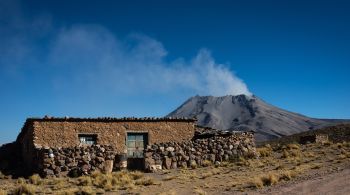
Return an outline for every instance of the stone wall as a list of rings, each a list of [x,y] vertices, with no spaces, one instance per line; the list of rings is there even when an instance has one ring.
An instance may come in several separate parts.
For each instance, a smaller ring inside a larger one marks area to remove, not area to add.
[[[316,134],[316,135],[315,139],[316,143],[325,143],[329,141],[328,136],[327,134]]]
[[[113,168],[113,162],[115,158],[116,152],[114,146],[100,145],[91,145],[91,146],[60,148],[46,148],[36,149],[36,154],[34,162],[37,165],[34,172],[40,173],[39,174],[44,177],[59,176],[57,177],[70,175],[71,176],[76,176],[84,174],[88,174],[96,170],[103,172],[111,172]]]
[[[224,136],[215,136],[210,138],[198,139],[178,143],[176,142],[170,142],[155,144],[147,147],[145,151],[145,165],[146,170],[152,171],[156,169],[170,169],[201,166],[209,162],[213,164],[219,164],[223,161],[230,161],[238,159],[240,157],[256,157],[256,151],[253,133],[243,132],[245,133],[236,133]]]
[[[195,128],[194,120],[182,119],[161,119],[157,120],[139,119],[126,120],[116,119],[107,120],[89,119],[58,119],[28,119],[19,137],[19,142],[26,145],[27,150],[34,147],[50,147],[54,148],[63,147],[74,147],[80,144],[78,137],[79,134],[92,134],[97,135],[97,144],[102,145],[110,145],[116,148],[117,152],[121,152],[125,149],[126,139],[127,132],[137,132],[148,133],[148,144],[173,141],[179,142],[189,140],[194,136]]]

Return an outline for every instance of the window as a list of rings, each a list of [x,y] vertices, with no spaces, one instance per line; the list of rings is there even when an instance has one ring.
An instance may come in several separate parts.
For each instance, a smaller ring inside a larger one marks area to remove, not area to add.
[[[138,158],[142,158],[143,156],[143,150],[144,150],[146,145],[147,145],[148,138],[147,133],[128,133],[127,136],[127,144],[128,156],[131,157]]]
[[[91,145],[96,144],[97,140],[97,135],[93,134],[80,134],[78,135],[80,143],[85,144]]]

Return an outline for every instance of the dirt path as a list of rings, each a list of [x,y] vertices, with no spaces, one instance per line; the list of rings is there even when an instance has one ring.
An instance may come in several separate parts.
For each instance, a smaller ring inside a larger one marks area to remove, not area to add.
[[[350,168],[349,168],[339,172],[319,177],[313,178],[309,180],[302,181],[296,184],[288,184],[284,186],[274,187],[267,191],[266,194],[275,194],[302,195],[311,195],[313,194],[318,195],[322,194],[323,195],[341,195],[350,194]]]

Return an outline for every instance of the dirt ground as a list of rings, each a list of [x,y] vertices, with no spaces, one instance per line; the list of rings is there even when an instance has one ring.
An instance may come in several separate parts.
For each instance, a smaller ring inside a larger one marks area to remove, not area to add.
[[[267,194],[273,194],[280,195],[278,194],[301,195],[317,195],[322,194],[337,195],[341,195],[350,194],[350,168],[331,174],[320,176],[296,183],[290,183],[283,186],[274,187],[267,191],[264,192]],[[261,192],[258,194],[262,194]]]
[[[240,159],[234,162],[225,162],[218,166],[210,165],[193,169],[164,170],[156,173],[126,172],[118,172],[107,175],[99,173],[89,176],[85,176],[78,178],[60,178],[42,179],[35,177],[27,179],[11,179],[6,176],[0,177],[0,195],[8,193],[15,194],[21,190],[34,194],[153,194],[185,195],[190,194],[254,194],[349,194],[350,190],[350,142],[338,143],[314,144],[302,145],[294,144],[275,146],[267,146],[258,148],[259,158],[253,159]]]

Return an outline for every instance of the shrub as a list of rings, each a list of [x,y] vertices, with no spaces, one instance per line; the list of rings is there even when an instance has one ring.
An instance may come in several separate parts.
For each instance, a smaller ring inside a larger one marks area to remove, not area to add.
[[[34,195],[36,190],[35,186],[30,184],[22,184],[15,189],[13,194],[18,195],[24,195],[22,194],[29,195]]]
[[[298,144],[288,144],[287,147],[289,149],[299,150],[300,149],[300,145]]]
[[[291,171],[287,170],[288,171],[282,171],[279,177],[280,180],[291,180],[294,175]]]
[[[272,173],[270,173],[266,176],[261,177],[262,183],[263,181],[264,186],[267,185],[269,186],[272,185],[276,184],[279,180],[279,178],[276,174]]]
[[[254,177],[252,181],[250,183],[251,185],[249,186],[254,186],[256,188],[261,188],[265,185],[264,184],[261,179],[260,177]]]
[[[263,148],[258,148],[257,151],[260,157],[266,157],[271,156],[272,152],[272,149],[268,147],[261,147]]]
[[[135,172],[131,172],[130,174],[133,180],[135,180],[140,179],[144,177],[144,174],[142,172],[138,171],[133,171]]]
[[[190,166],[192,169],[196,169],[197,168],[197,164],[196,161],[192,161],[190,162]]]
[[[26,184],[26,180],[23,178],[21,177],[17,179],[16,183],[19,184]]]
[[[38,174],[35,174],[29,177],[29,179],[30,183],[36,185],[40,185],[42,183],[41,178]]]
[[[78,185],[83,186],[88,186],[92,185],[92,181],[91,177],[87,176],[82,176],[78,178]]]
[[[204,167],[207,167],[212,165],[212,162],[208,160],[204,160],[202,163],[203,168]]]

